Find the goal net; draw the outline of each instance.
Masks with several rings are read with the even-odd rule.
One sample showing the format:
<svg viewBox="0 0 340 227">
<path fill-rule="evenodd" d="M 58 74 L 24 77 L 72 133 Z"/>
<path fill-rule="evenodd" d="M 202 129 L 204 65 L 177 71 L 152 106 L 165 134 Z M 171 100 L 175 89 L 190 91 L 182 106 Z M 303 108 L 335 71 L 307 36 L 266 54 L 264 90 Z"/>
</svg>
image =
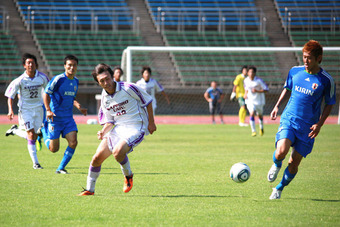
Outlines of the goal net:
<svg viewBox="0 0 340 227">
<path fill-rule="evenodd" d="M 216 81 L 218 85 L 226 94 L 222 104 L 223 108 L 223 114 L 230 115 L 238 115 L 238 103 L 229 101 L 229 98 L 232 91 L 234 79 L 240 72 L 242 66 L 245 65 L 257 67 L 257 75 L 264 80 L 269 87 L 269 91 L 266 95 L 266 102 L 264 114 L 268 115 L 278 98 L 282 90 L 288 72 L 291 67 L 297 65 L 302 65 L 302 47 L 186 47 L 129 46 L 123 51 L 121 65 L 124 71 L 124 80 L 134 83 L 142 77 L 140 71 L 143 66 L 149 66 L 152 70 L 152 78 L 156 79 L 164 88 L 170 99 L 171 103 L 169 106 L 165 99 L 160 93 L 156 96 L 157 100 L 157 105 L 156 114 L 173 115 L 204 115 L 209 114 L 208 105 L 203 96 L 204 93 L 210 85 L 211 81 Z M 324 56 L 321 65 L 334 79 L 338 89 L 337 94 L 337 100 L 339 100 L 340 70 L 340 47 L 324 47 Z M 337 102 L 337 106 L 333 109 L 332 114 L 337 116 L 339 107 Z"/>
</svg>

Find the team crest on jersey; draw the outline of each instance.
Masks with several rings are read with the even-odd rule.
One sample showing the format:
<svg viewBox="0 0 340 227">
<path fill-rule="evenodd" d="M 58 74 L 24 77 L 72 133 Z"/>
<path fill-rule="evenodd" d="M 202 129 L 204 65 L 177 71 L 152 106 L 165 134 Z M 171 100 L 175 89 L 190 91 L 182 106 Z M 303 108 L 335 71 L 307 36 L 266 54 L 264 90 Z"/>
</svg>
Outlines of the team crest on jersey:
<svg viewBox="0 0 340 227">
<path fill-rule="evenodd" d="M 316 90 L 318 88 L 318 84 L 317 83 L 313 83 L 312 86 L 313 90 Z"/>
<path fill-rule="evenodd" d="M 48 128 L 50 132 L 53 132 L 54 130 L 54 126 L 50 125 L 49 124 Z"/>
</svg>

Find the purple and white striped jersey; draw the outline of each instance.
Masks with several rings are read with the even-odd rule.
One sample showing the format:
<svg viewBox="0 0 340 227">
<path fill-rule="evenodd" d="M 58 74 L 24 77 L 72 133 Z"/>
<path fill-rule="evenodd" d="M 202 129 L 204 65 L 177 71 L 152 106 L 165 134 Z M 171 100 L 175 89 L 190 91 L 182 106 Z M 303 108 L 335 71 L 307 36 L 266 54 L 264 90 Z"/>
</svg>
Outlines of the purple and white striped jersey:
<svg viewBox="0 0 340 227">
<path fill-rule="evenodd" d="M 125 82 L 116 82 L 116 92 L 112 95 L 109 94 L 103 89 L 101 96 L 101 106 L 99 110 L 98 116 L 100 124 L 111 123 L 118 125 L 130 125 L 143 123 L 143 127 L 148 127 L 148 116 L 147 112 L 146 107 L 149 103 L 153 101 L 151 96 L 142 89 L 134 84 Z"/>
<path fill-rule="evenodd" d="M 18 104 L 20 111 L 22 108 L 26 109 L 30 109 L 43 106 L 42 91 L 47 85 L 50 79 L 44 74 L 36 69 L 36 73 L 34 78 L 30 78 L 26 73 L 26 71 L 20 76 L 12 81 L 5 91 L 5 96 L 9 98 L 14 99 L 18 93 L 20 97 Z"/>
<path fill-rule="evenodd" d="M 157 106 L 156 99 L 155 97 L 156 93 L 161 92 L 164 90 L 164 89 L 158 81 L 152 78 L 151 77 L 147 83 L 144 79 L 145 78 L 142 78 L 136 82 L 136 84 L 146 91 L 150 96 L 151 94 L 152 100 L 153 98 L 153 103 L 152 103 L 154 110 Z"/>
</svg>

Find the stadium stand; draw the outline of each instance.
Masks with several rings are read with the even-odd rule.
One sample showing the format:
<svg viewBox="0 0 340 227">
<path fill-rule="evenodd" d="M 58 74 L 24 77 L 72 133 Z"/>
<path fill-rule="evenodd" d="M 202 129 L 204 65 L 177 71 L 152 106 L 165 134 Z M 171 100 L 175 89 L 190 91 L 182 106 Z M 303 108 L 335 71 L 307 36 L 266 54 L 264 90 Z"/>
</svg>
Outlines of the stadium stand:
<svg viewBox="0 0 340 227">
<path fill-rule="evenodd" d="M 9 84 L 9 82 L 15 78 L 19 75 L 23 73 L 24 69 L 21 65 L 20 57 L 18 49 L 11 34 L 10 34 L 6 31 L 0 30 L 0 66 L 1 64 L 0 73 L 0 84 L 4 85 Z"/>
<path fill-rule="evenodd" d="M 85 86 L 95 84 L 91 75 L 94 65 L 102 62 L 111 65 L 111 66 L 120 65 L 122 52 L 128 45 L 136 46 L 143 45 L 143 41 L 138 34 L 130 30 L 116 31 L 99 31 L 95 34 L 92 32 L 87 30 L 77 31 L 77 33 L 61 30 L 54 32 L 42 30 L 35 30 L 34 33 L 39 47 L 50 69 L 50 74 L 55 75 L 63 72 L 63 58 L 68 54 L 74 54 L 80 59 L 77 76 L 84 87 Z M 141 54 L 134 56 L 142 65 L 146 65 L 150 63 L 146 55 Z M 141 65 L 136 65 L 134 70 L 138 75 L 138 70 Z"/>
<path fill-rule="evenodd" d="M 239 52 L 227 53 L 206 53 L 202 54 L 196 53 L 186 53 L 181 53 L 173 54 L 173 60 L 179 71 L 179 75 L 183 83 L 187 85 L 204 85 L 206 86 L 209 81 L 214 80 L 225 85 L 230 84 L 234 79 L 236 74 L 242 65 L 254 65 L 258 67 L 262 78 L 270 84 L 281 80 L 279 76 L 279 72 L 275 58 L 272 53 L 243 53 Z M 164 31 L 167 43 L 171 46 L 222 46 L 226 47 L 239 46 L 270 46 L 270 43 L 267 38 L 257 31 L 237 32 L 228 32 L 220 33 L 216 31 L 207 31 L 203 33 L 195 31 L 187 31 L 183 32 L 171 31 Z"/>
<path fill-rule="evenodd" d="M 282 24 L 287 30 L 288 35 L 289 35 L 293 46 L 303 46 L 306 41 L 311 39 L 319 41 L 324 47 L 340 46 L 340 1 L 312 0 L 276 0 L 275 2 L 278 11 L 281 18 Z M 338 82 L 340 82 L 340 72 L 339 67 L 340 57 L 340 53 L 331 53 L 329 52 L 324 54 L 322 65 L 333 77 Z M 302 63 L 302 59 L 300 54 L 298 54 L 298 59 L 301 65 Z"/>
</svg>

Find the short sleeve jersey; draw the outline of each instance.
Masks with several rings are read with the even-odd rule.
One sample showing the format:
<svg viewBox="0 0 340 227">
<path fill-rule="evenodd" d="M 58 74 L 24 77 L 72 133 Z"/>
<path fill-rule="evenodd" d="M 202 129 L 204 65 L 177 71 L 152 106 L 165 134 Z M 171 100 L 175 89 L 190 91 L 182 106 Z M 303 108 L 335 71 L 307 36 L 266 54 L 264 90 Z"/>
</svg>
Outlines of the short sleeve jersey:
<svg viewBox="0 0 340 227">
<path fill-rule="evenodd" d="M 223 90 L 219 88 L 214 89 L 213 87 L 209 87 L 206 91 L 206 93 L 208 93 L 210 98 L 212 99 L 214 104 L 218 103 L 217 102 L 220 98 L 223 93 Z"/>
<path fill-rule="evenodd" d="M 252 92 L 253 87 L 254 88 L 257 90 L 268 90 L 268 87 L 262 79 L 256 76 L 255 76 L 253 80 L 252 80 L 248 77 L 244 80 L 244 84 L 245 90 L 246 90 L 248 91 L 247 95 L 247 99 L 246 101 L 248 104 L 251 103 L 255 105 L 265 105 L 265 94 L 263 93 L 256 92 Z"/>
<path fill-rule="evenodd" d="M 298 66 L 292 68 L 289 72 L 288 76 L 285 83 L 284 87 L 292 92 L 289 100 L 287 104 L 281 117 L 282 120 L 286 120 L 297 123 L 301 127 L 305 126 L 308 130 L 311 125 L 318 123 L 321 112 L 321 103 L 324 98 L 326 104 L 333 105 L 336 103 L 336 91 L 335 84 L 333 79 L 326 71 L 322 69 L 316 74 L 310 74 L 306 72 L 304 66 Z"/>
<path fill-rule="evenodd" d="M 244 87 L 244 81 L 245 77 L 242 73 L 238 75 L 237 75 L 233 83 L 236 87 L 236 92 L 235 90 L 236 96 L 236 98 L 243 97 L 245 92 Z"/>
<path fill-rule="evenodd" d="M 103 89 L 101 96 L 101 106 L 98 115 L 99 120 L 100 124 L 111 123 L 118 125 L 122 125 L 142 123 L 147 127 L 148 125 L 148 115 L 146 110 L 146 106 L 153 101 L 151 96 L 148 94 L 141 88 L 134 84 L 125 82 L 116 82 L 116 92 L 112 95 L 109 94 Z"/>
<path fill-rule="evenodd" d="M 5 96 L 9 98 L 14 99 L 17 94 L 21 95 L 18 103 L 19 110 L 24 109 L 30 109 L 43 106 L 42 93 L 43 89 L 46 87 L 49 81 L 48 77 L 44 74 L 36 70 L 36 74 L 35 74 L 34 78 L 30 78 L 25 72 L 20 76 L 11 82 L 5 92 Z"/>
<path fill-rule="evenodd" d="M 144 79 L 145 78 L 142 78 L 136 82 L 136 84 L 147 92 L 152 97 L 153 101 L 153 107 L 156 107 L 156 99 L 155 97 L 156 93 L 164 91 L 164 89 L 160 83 L 156 80 L 152 78 L 151 77 L 147 83 Z"/>
<path fill-rule="evenodd" d="M 72 80 L 68 78 L 65 73 L 63 73 L 52 78 L 48 84 L 45 89 L 45 93 L 49 94 L 51 98 L 50 106 L 51 110 L 56 116 L 57 118 L 62 117 L 73 117 L 73 105 L 78 89 L 79 81 L 75 76 Z"/>
</svg>

